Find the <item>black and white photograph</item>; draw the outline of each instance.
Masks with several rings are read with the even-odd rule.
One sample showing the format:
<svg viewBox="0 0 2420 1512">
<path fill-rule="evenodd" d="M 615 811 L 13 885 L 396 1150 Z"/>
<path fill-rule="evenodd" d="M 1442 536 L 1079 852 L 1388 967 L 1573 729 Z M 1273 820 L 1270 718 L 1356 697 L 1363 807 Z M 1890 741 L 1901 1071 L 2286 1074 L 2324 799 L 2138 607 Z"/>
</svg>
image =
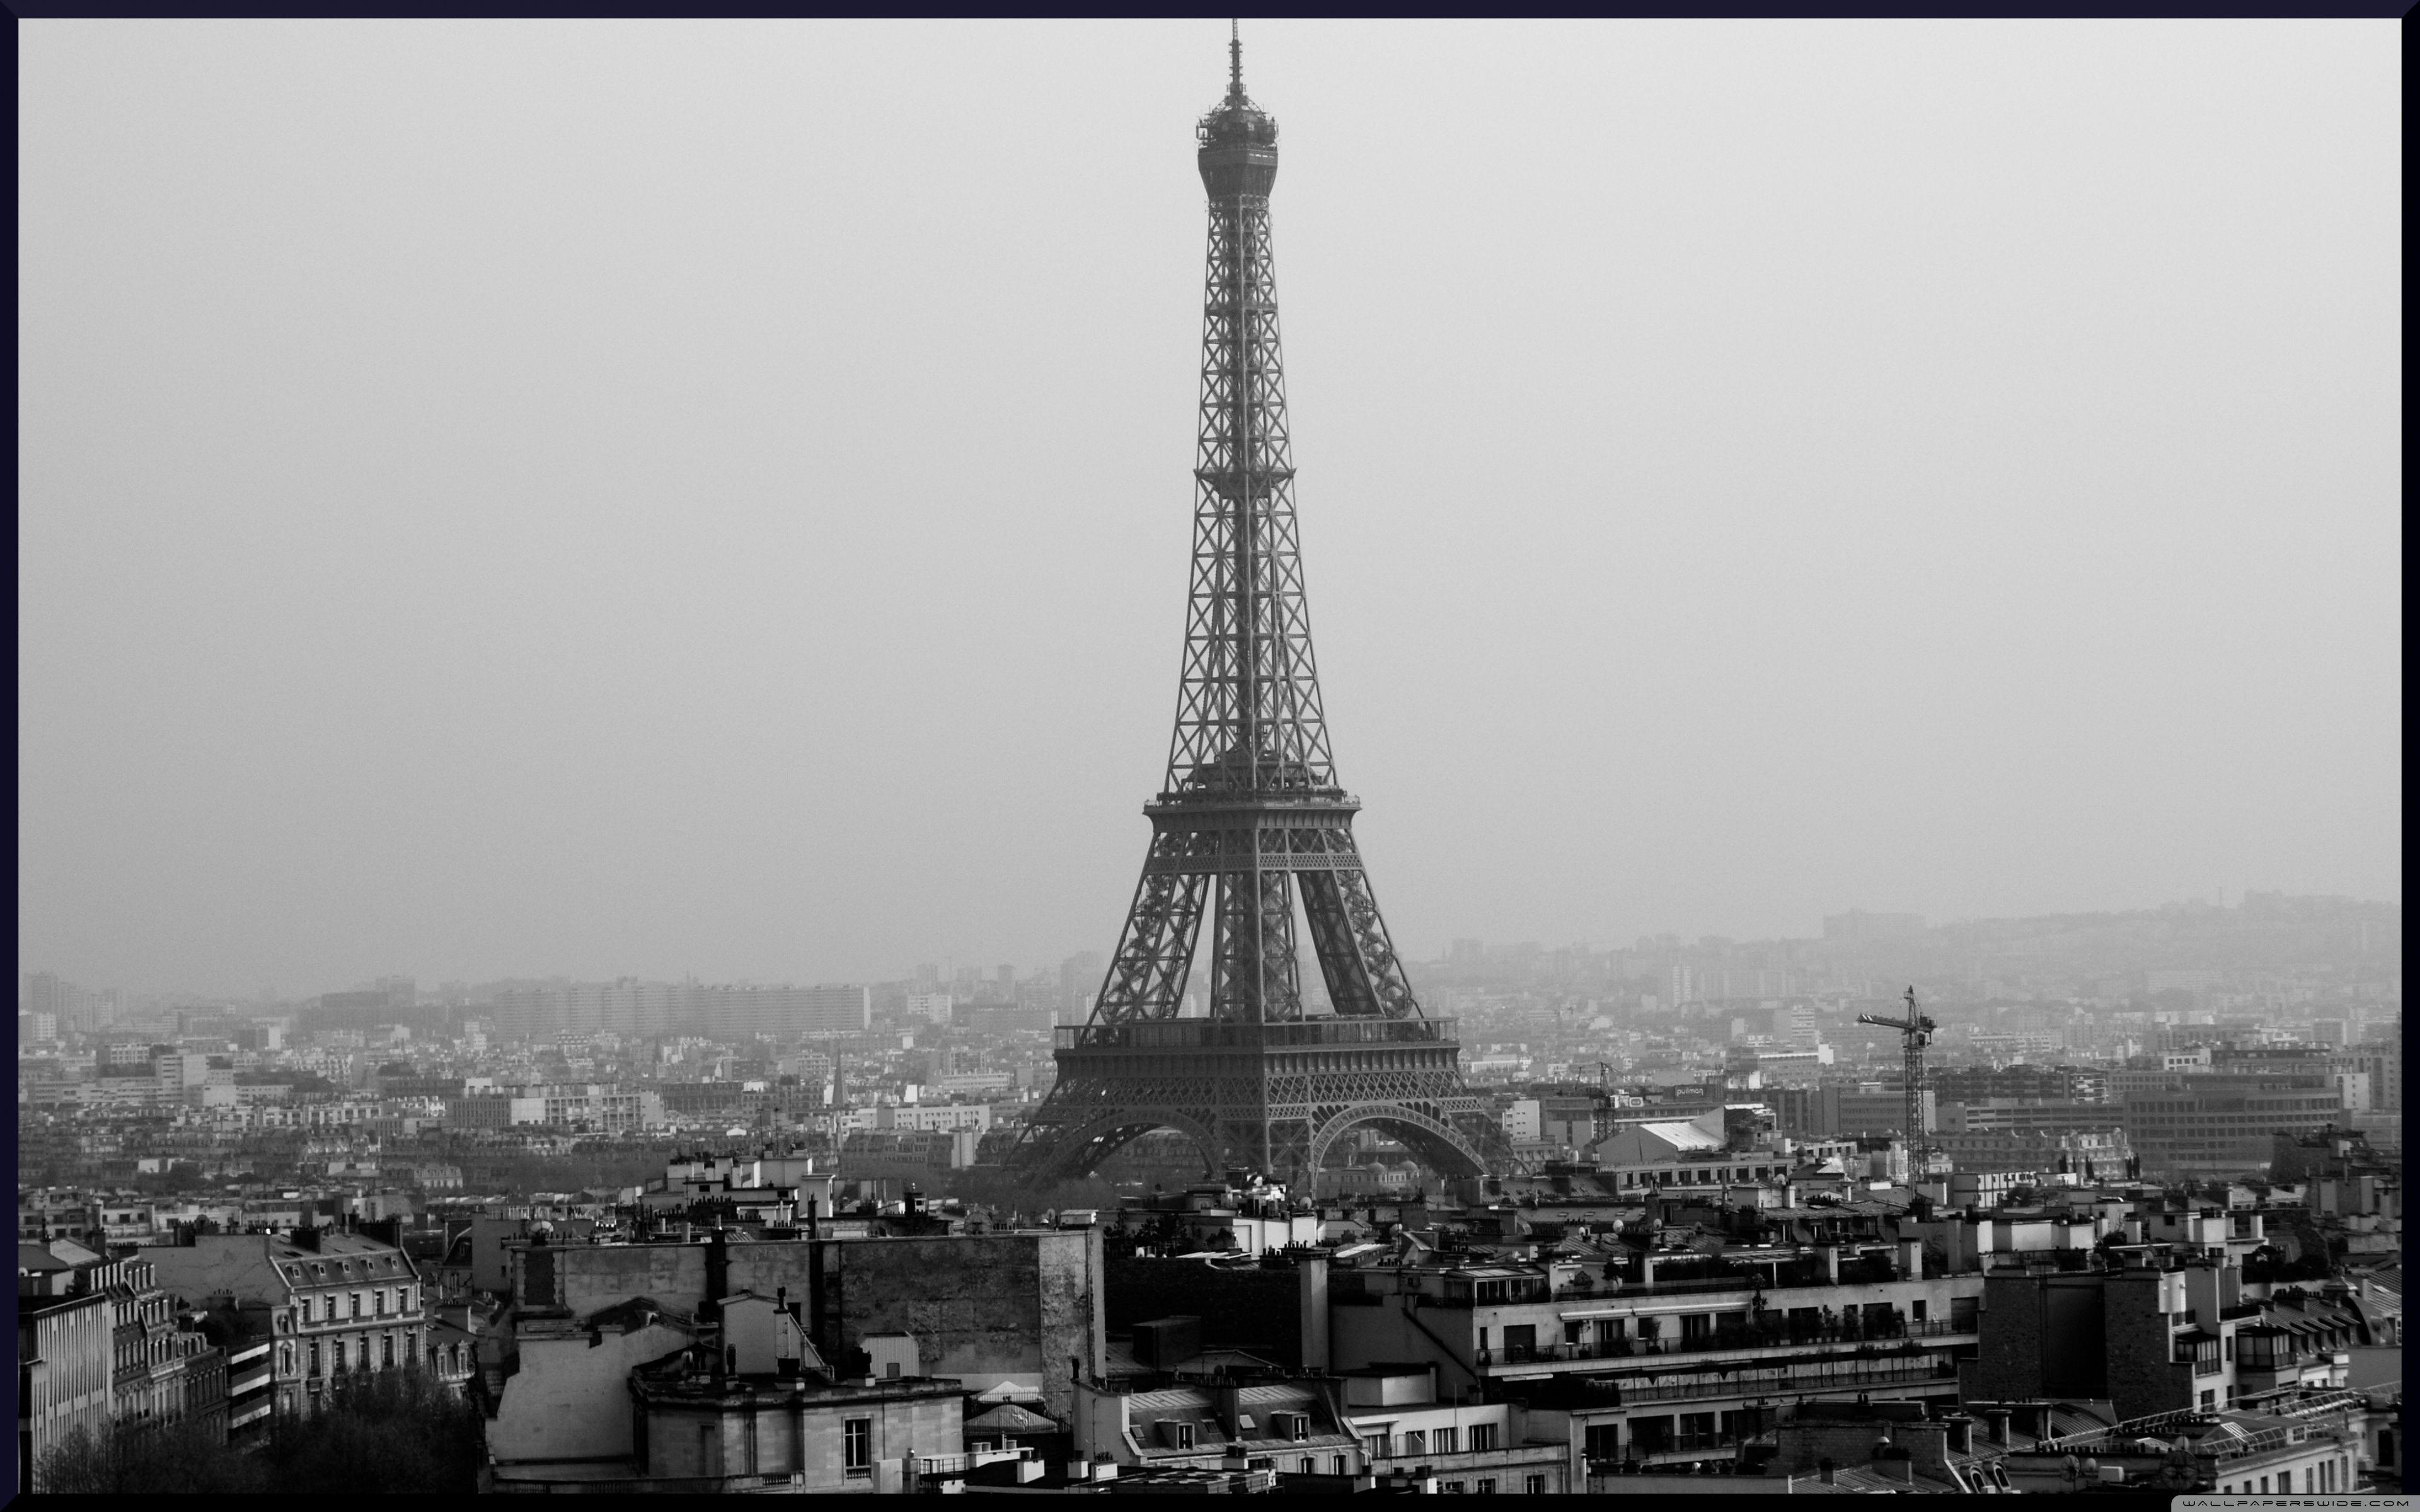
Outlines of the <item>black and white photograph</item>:
<svg viewBox="0 0 2420 1512">
<path fill-rule="evenodd" d="M 2390 11 L 2264 17 L 1466 19 L 19 18 L 17 1493 L 35 1497 L 753 1494 L 2105 1495 L 2213 1507 L 2400 1499 L 2402 22 Z"/>
</svg>

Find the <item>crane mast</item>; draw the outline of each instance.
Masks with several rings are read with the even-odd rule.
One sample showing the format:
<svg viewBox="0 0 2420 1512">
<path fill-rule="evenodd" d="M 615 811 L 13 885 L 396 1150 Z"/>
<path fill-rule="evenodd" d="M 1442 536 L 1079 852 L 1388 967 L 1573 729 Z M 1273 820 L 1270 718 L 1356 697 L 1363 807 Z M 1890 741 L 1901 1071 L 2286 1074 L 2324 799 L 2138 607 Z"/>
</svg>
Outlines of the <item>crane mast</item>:
<svg viewBox="0 0 2420 1512">
<path fill-rule="evenodd" d="M 1902 1041 L 1904 1105 L 1903 1127 L 1910 1148 L 1912 1180 L 1921 1178 L 1930 1149 L 1930 1130 L 1922 1110 L 1925 1087 L 1925 1050 L 1937 1025 L 1920 1012 L 1913 985 L 1904 994 L 1905 1018 L 1897 1019 L 1874 1015 L 1859 1015 L 1858 1023 L 1899 1031 Z"/>
</svg>

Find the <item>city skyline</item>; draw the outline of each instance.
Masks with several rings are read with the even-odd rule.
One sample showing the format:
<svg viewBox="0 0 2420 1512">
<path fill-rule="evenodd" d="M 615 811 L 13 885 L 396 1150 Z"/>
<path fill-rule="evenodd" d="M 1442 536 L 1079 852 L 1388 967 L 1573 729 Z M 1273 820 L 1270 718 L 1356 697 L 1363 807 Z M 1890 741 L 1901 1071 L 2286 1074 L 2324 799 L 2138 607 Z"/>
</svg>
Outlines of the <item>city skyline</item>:
<svg viewBox="0 0 2420 1512">
<path fill-rule="evenodd" d="M 951 938 L 975 959 L 1112 948 L 1178 644 L 1197 227 L 1173 151 L 1212 26 L 373 27 L 53 23 L 26 33 L 20 930 L 26 964 L 138 991 L 257 992 L 411 961 L 471 980 L 621 957 L 615 976 L 860 980 Z M 2359 25 L 1260 25 L 1254 69 L 1285 109 L 1298 214 L 1286 241 L 1304 518 L 1348 768 L 1406 952 L 1432 959 L 1450 938 L 1767 937 L 1843 904 L 1962 918 L 2103 909 L 2226 887 L 2399 898 L 2394 449 L 2393 62 Z M 1406 216 L 1432 174 L 1452 182 L 1456 216 Z M 1439 140 L 1404 127 L 1438 107 L 1458 123 Z"/>
<path fill-rule="evenodd" d="M 141 999 L 245 1002 L 268 998 L 289 1006 L 329 994 L 374 990 L 381 980 L 409 980 L 426 993 L 448 984 L 473 987 L 559 982 L 587 984 L 631 980 L 671 983 L 805 986 L 828 983 L 917 984 L 929 965 L 943 988 L 970 974 L 989 985 L 1004 964 L 1020 982 L 1061 971 L 1073 961 L 1090 958 L 1094 977 L 1107 968 L 1108 955 L 1102 949 L 1083 945 L 1062 952 L 1007 951 L 1006 959 L 927 949 L 867 970 L 807 972 L 787 979 L 755 978 L 695 968 L 659 975 L 597 967 L 511 970 L 489 976 L 417 969 L 409 964 L 335 973 L 314 984 L 263 983 L 224 990 L 189 984 L 156 987 L 132 985 L 99 975 L 83 976 L 20 956 L 20 991 L 35 974 L 47 973 L 85 991 L 118 993 Z M 1475 943 L 1490 953 L 1584 951 L 1601 955 L 1651 949 L 1694 951 L 1715 947 L 1741 949 L 1824 944 L 1826 923 L 1861 915 L 1897 920 L 1910 916 L 1895 911 L 1848 907 L 1817 920 L 1811 933 L 1730 937 L 1686 930 L 1663 930 L 1628 936 L 1565 939 L 1458 933 L 1405 950 L 1405 963 L 1416 971 L 1431 971 L 1452 964 L 1460 948 Z M 2232 893 L 2222 899 L 2187 896 L 2135 909 L 2054 912 L 2044 915 L 1955 918 L 1915 916 L 1926 931 L 2055 919 L 2118 918 L 2206 909 L 2242 909 L 2247 893 Z M 2386 900 L 2301 895 L 2254 888 L 2247 896 L 2397 910 L 2401 903 Z"/>
</svg>

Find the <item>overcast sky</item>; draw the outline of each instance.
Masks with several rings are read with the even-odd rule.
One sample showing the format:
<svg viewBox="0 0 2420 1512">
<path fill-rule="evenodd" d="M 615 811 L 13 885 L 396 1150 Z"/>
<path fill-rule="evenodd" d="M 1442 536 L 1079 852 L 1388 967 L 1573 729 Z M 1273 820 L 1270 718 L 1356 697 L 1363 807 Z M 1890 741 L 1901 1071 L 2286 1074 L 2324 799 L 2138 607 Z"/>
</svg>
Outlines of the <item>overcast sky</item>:
<svg viewBox="0 0 2420 1512">
<path fill-rule="evenodd" d="M 101 23 L 21 24 L 21 945 L 23 967 L 142 991 L 318 993 L 381 973 L 820 980 L 903 976 L 919 961 L 1028 966 L 1115 944 L 1166 754 L 1187 578 L 1203 214 L 1190 128 L 1223 89 L 1225 24 Z M 1806 934 L 1851 905 L 1950 918 L 2135 907 L 2256 887 L 2399 900 L 2399 63 L 2396 23 L 1250 24 L 1247 83 L 1284 130 L 1274 213 L 1311 614 L 1337 755 L 1381 905 L 1416 959 L 1458 937 L 1625 945 L 1643 933 Z"/>
</svg>

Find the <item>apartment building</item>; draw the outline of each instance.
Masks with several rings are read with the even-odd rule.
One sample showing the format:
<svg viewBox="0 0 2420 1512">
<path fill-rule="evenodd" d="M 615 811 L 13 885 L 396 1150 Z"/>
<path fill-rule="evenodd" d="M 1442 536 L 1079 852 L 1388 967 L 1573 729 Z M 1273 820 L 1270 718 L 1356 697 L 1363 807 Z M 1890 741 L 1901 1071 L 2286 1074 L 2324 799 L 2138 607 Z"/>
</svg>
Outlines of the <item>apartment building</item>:
<svg viewBox="0 0 2420 1512">
<path fill-rule="evenodd" d="M 271 1336 L 277 1411 L 314 1412 L 325 1395 L 357 1374 L 421 1366 L 427 1325 L 426 1288 L 410 1257 L 396 1245 L 362 1234 L 298 1227 L 288 1234 L 186 1234 L 181 1243 L 145 1250 L 180 1307 L 232 1314 L 247 1322 L 242 1332 Z"/>
<path fill-rule="evenodd" d="M 1528 1410 L 1517 1402 L 1443 1402 L 1438 1399 L 1436 1365 L 1415 1368 L 1377 1366 L 1343 1373 L 1344 1426 L 1359 1441 L 1366 1462 L 1378 1473 L 1429 1483 L 1443 1494 L 1559 1494 L 1574 1489 L 1564 1423 L 1551 1415 L 1533 1431 Z"/>
<path fill-rule="evenodd" d="M 2304 1135 L 2342 1121 L 2345 1112 L 2340 1093 L 2324 1073 L 2234 1073 L 2214 1072 L 2166 1077 L 2160 1084 L 2129 1089 L 2120 1117 L 2145 1173 L 2169 1179 L 2231 1177 L 2265 1170 L 2273 1152 L 2272 1136 L 2279 1132 Z"/>
<path fill-rule="evenodd" d="M 1566 1485 L 1579 1486 L 1588 1460 L 1674 1464 L 1728 1458 L 1772 1422 L 1764 1403 L 1801 1396 L 1841 1392 L 1954 1399 L 1957 1357 L 1976 1347 L 1981 1273 L 1933 1273 L 1919 1240 L 1867 1246 L 1732 1245 L 1716 1257 L 1690 1252 L 1457 1260 L 1441 1257 L 1339 1266 L 1328 1281 L 1332 1359 L 1342 1370 L 1433 1364 L 1444 1401 L 1520 1400 L 1532 1427 L 1567 1443 Z"/>
<path fill-rule="evenodd" d="M 39 1479 L 43 1460 L 74 1433 L 106 1434 L 111 1427 L 114 1377 L 113 1305 L 107 1295 L 46 1289 L 58 1273 L 69 1269 L 46 1255 L 28 1273 L 26 1246 L 21 1245 L 18 1338 L 17 1489 L 21 1494 L 44 1490 Z"/>
</svg>

